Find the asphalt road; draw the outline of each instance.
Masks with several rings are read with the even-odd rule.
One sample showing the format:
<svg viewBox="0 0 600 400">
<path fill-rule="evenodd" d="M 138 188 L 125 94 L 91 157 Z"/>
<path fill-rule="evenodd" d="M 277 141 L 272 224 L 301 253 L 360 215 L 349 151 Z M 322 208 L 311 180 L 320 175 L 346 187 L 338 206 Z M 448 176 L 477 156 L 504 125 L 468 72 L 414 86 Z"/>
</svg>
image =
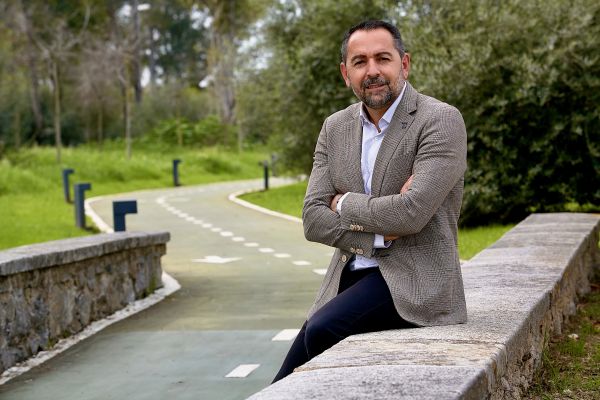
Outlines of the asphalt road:
<svg viewBox="0 0 600 400">
<path fill-rule="evenodd" d="M 112 224 L 112 201 L 118 199 L 137 199 L 138 214 L 127 216 L 127 229 L 138 231 L 169 231 L 171 235 L 162 267 L 182 285 L 180 290 L 153 307 L 109 327 L 47 362 L 0 387 L 0 400 L 56 399 L 65 400 L 93 400 L 121 399 L 136 400 L 191 399 L 198 400 L 209 399 L 224 400 L 243 399 L 269 384 L 279 367 L 293 339 L 293 333 L 279 342 L 271 340 L 285 329 L 299 329 L 322 281 L 322 273 L 333 251 L 329 247 L 307 242 L 303 236 L 301 224 L 250 210 L 226 199 L 231 192 L 260 187 L 261 182 L 257 180 L 138 192 L 103 198 L 93 203 L 93 209 L 106 221 Z M 233 372 L 241 377 L 226 377 Z"/>
</svg>

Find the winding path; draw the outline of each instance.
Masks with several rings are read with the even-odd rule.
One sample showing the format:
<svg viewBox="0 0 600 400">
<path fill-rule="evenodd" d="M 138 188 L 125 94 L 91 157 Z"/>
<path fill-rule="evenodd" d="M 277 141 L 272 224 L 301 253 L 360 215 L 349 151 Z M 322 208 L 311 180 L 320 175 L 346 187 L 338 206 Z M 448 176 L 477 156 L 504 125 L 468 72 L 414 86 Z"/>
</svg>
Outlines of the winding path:
<svg viewBox="0 0 600 400">
<path fill-rule="evenodd" d="M 127 230 L 166 230 L 172 234 L 162 267 L 182 285 L 181 289 L 157 305 L 107 328 L 42 365 L 0 387 L 0 396 L 3 400 L 32 399 L 90 400 L 95 399 L 161 400 L 166 399 L 242 399 L 268 385 L 279 366 L 314 297 L 332 249 L 305 241 L 300 223 L 263 214 L 227 200 L 232 192 L 260 188 L 261 181 L 256 180 L 169 189 L 144 191 L 99 198 L 90 205 L 104 221 L 112 221 L 112 201 L 118 199 L 137 199 L 139 213 L 127 216 Z"/>
</svg>

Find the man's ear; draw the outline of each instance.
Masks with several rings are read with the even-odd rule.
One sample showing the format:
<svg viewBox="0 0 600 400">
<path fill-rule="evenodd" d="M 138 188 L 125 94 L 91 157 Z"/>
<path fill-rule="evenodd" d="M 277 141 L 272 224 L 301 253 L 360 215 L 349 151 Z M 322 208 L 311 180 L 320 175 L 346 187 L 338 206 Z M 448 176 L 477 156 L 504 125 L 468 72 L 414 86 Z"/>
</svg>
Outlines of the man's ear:
<svg viewBox="0 0 600 400">
<path fill-rule="evenodd" d="M 401 60 L 402 66 L 402 71 L 404 80 L 407 80 L 410 72 L 410 55 L 409 53 L 405 53 Z"/>
<path fill-rule="evenodd" d="M 341 64 L 340 62 L 340 70 L 347 87 L 350 87 L 350 81 L 348 77 L 346 65 L 343 61 Z"/>
</svg>

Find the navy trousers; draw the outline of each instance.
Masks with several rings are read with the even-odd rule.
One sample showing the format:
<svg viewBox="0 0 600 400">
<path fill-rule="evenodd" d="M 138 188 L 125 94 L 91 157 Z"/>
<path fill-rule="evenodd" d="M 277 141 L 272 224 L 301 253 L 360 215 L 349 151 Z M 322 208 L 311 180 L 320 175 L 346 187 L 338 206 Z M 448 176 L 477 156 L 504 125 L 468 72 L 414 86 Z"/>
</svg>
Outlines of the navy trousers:
<svg viewBox="0 0 600 400">
<path fill-rule="evenodd" d="M 415 327 L 416 326 L 402 319 L 395 309 L 389 289 L 377 267 L 354 271 L 346 267 L 342 273 L 338 295 L 316 312 L 302 327 L 272 383 L 277 381 L 292 373 L 295 368 L 303 364 L 345 338 L 354 334 L 391 329 Z"/>
</svg>

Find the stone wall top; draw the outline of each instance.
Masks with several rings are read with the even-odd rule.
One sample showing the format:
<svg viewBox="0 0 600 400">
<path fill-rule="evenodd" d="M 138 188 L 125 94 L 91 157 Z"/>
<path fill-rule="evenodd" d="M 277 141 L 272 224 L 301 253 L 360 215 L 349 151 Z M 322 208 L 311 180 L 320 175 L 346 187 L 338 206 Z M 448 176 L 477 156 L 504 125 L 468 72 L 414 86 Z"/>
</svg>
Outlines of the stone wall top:
<svg viewBox="0 0 600 400">
<path fill-rule="evenodd" d="M 17 247 L 0 252 L 0 276 L 4 276 L 64 264 L 80 261 L 102 255 L 134 248 L 144 247 L 161 244 L 167 244 L 171 235 L 167 232 L 116 232 L 118 233 L 101 234 L 53 241 Z"/>
</svg>

